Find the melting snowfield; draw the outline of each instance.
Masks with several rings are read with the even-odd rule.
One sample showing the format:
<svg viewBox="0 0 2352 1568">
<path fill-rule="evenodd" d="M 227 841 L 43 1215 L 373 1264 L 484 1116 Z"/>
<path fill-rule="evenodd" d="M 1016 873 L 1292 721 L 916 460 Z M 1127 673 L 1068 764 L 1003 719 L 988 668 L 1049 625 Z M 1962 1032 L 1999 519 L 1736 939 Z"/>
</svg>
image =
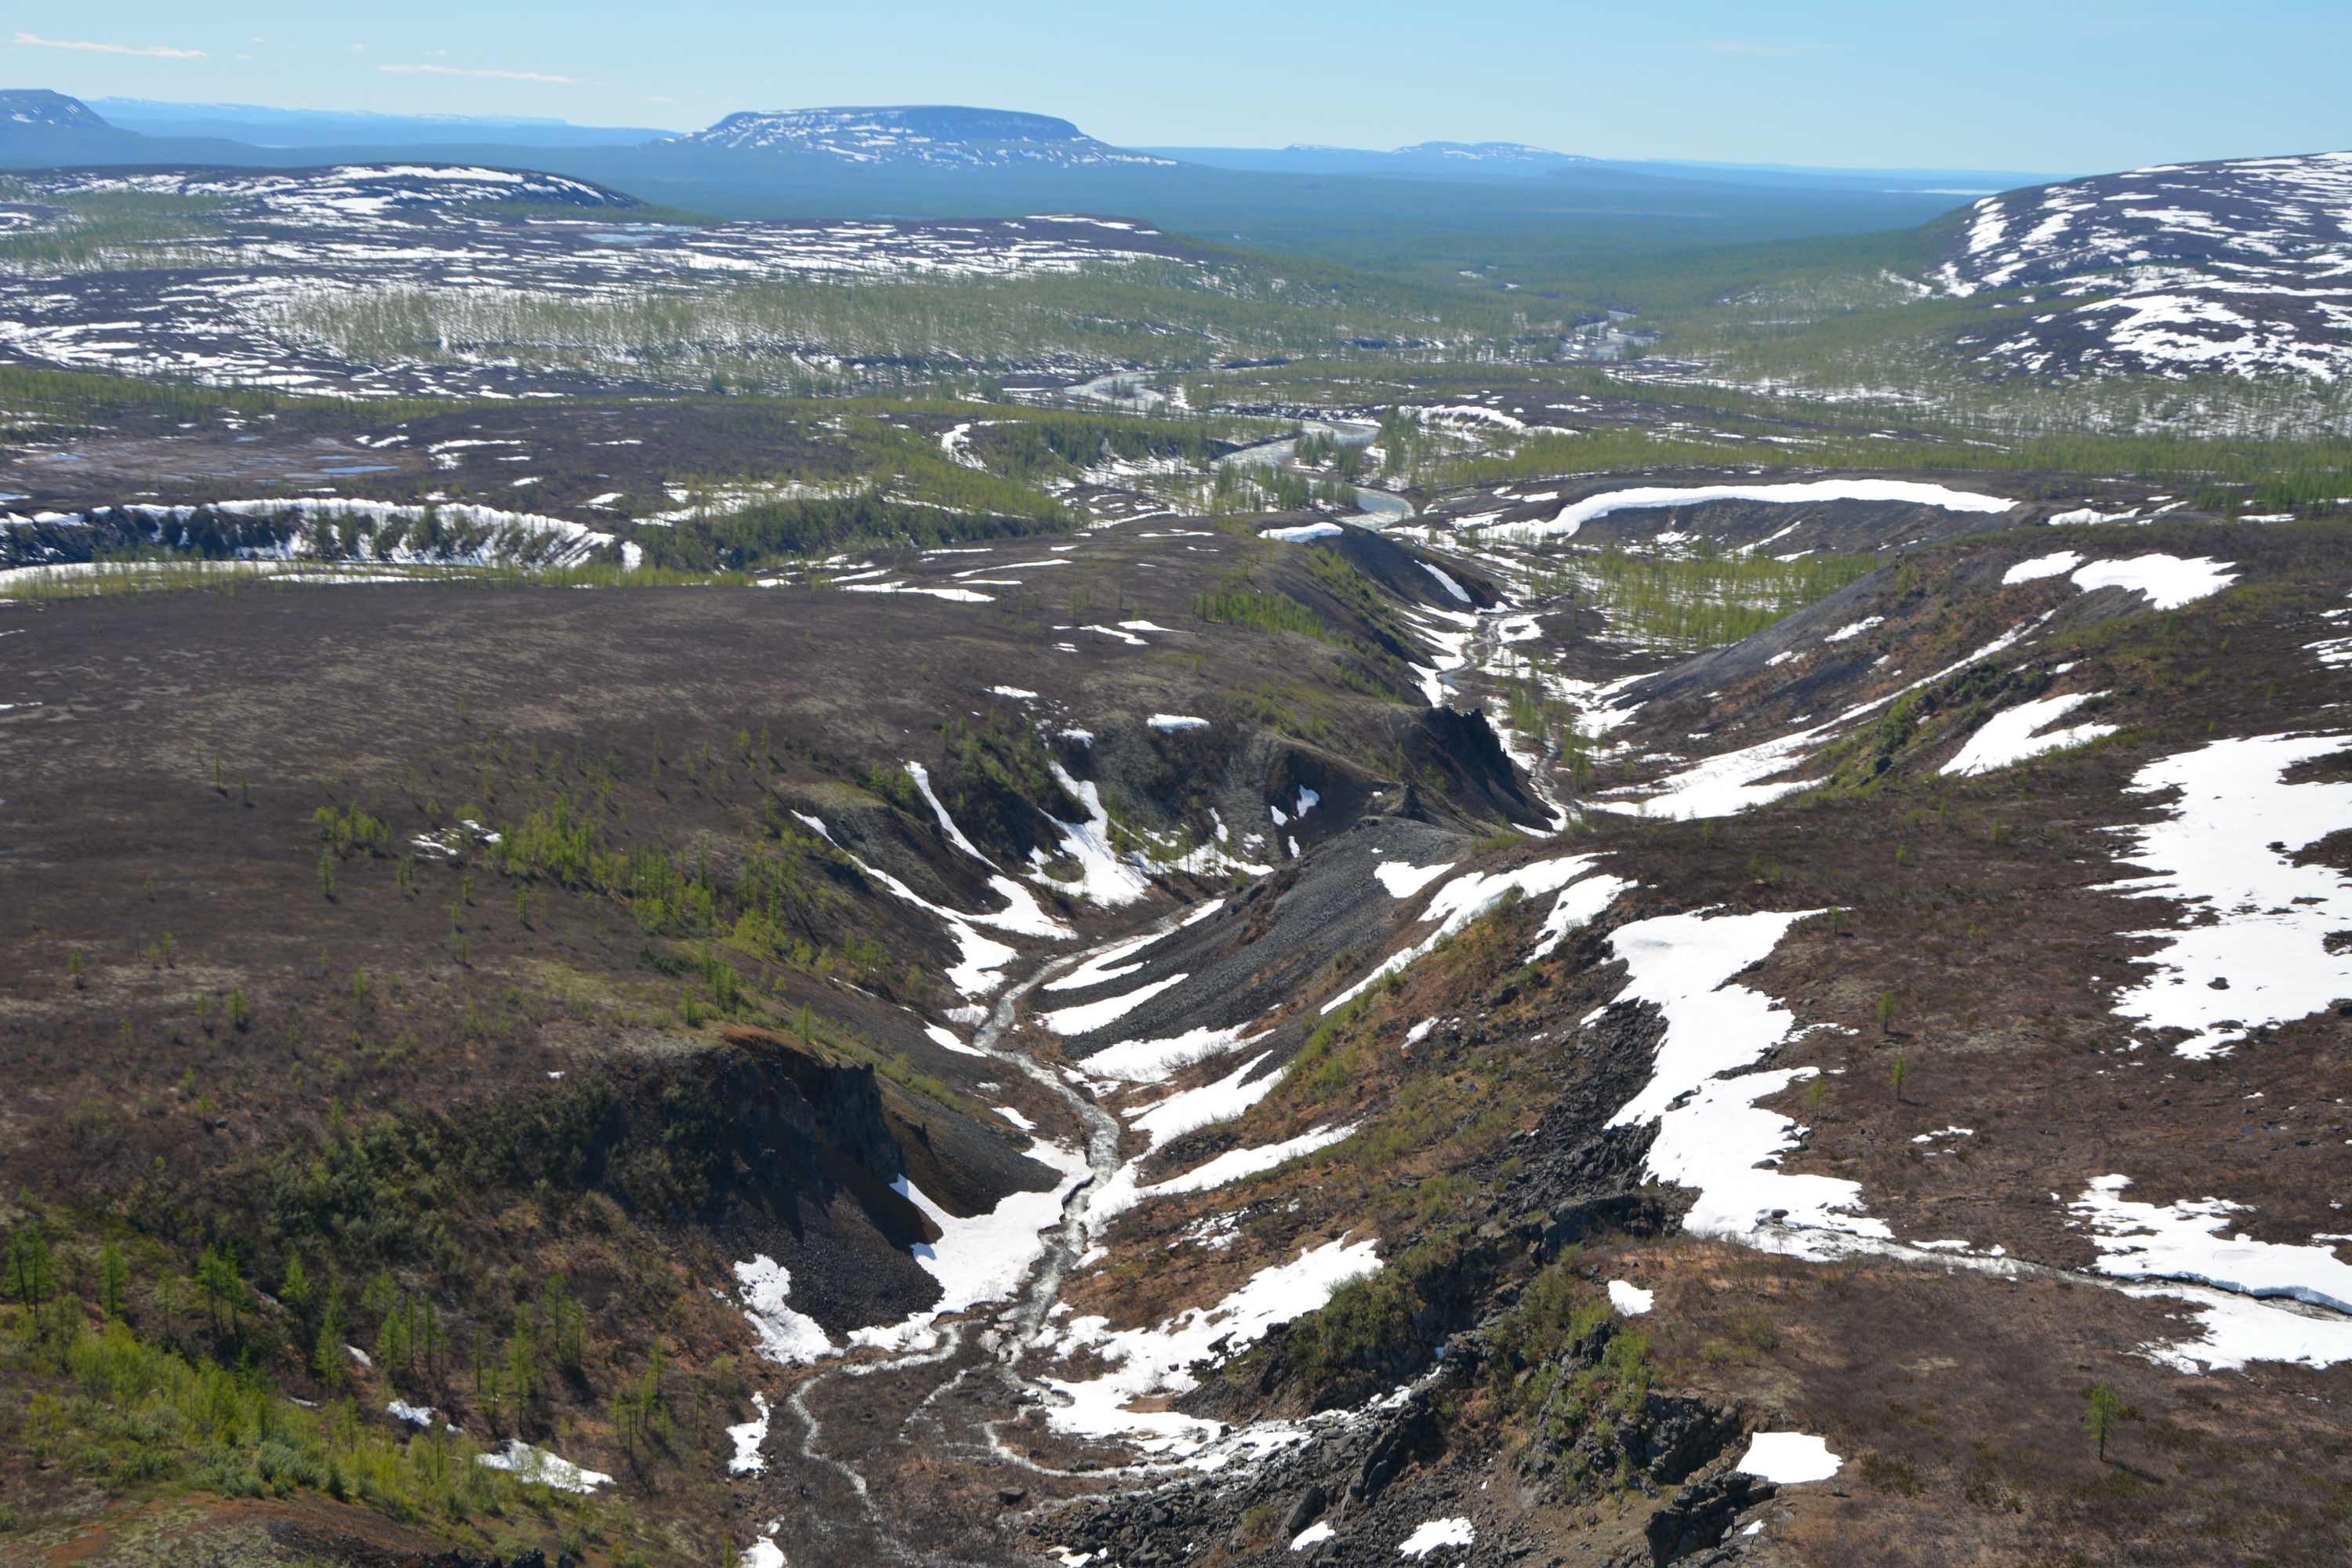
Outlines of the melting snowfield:
<svg viewBox="0 0 2352 1568">
<path fill-rule="evenodd" d="M 1550 520 L 1507 524 L 1511 534 L 1573 536 L 1586 521 L 1619 510 L 1686 507 L 1717 500 L 1740 500 L 1790 504 L 1838 500 L 1862 500 L 1931 506 L 1965 512 L 1990 513 L 2008 511 L 2019 504 L 2010 498 L 1986 495 L 1931 483 L 1871 479 L 1845 479 L 1800 482 L 1692 487 L 1637 487 L 1604 491 L 1568 505 Z"/>
<path fill-rule="evenodd" d="M 2192 1280 L 2255 1298 L 2287 1297 L 2352 1314 L 2352 1267 L 2338 1261 L 2328 1245 L 2294 1246 L 2257 1242 L 2244 1234 L 2225 1235 L 2232 1215 L 2249 1212 L 2245 1206 L 2219 1199 L 2182 1200 L 2162 1206 L 2122 1198 L 2131 1178 L 2117 1173 L 2095 1180 L 2071 1207 L 2094 1231 L 2103 1255 L 2096 1266 L 2104 1273 L 2132 1279 L 2160 1279 Z"/>
<path fill-rule="evenodd" d="M 2002 577 L 2004 585 L 2064 574 L 2084 593 L 2114 585 L 2146 596 L 2155 610 L 2173 609 L 2220 592 L 2235 582 L 2239 574 L 2230 563 L 2201 557 L 2185 559 L 2158 552 L 2123 560 L 2088 563 L 2075 552 L 2064 551 L 2012 565 Z"/>
<path fill-rule="evenodd" d="M 2050 728 L 2076 708 L 2105 693 L 2074 693 L 2032 700 L 1995 714 L 1972 735 L 1961 752 L 1939 770 L 1943 773 L 1965 776 L 1995 771 L 2035 756 L 2084 743 L 2116 731 L 2116 726 L 2090 723 L 2058 729 Z"/>
<path fill-rule="evenodd" d="M 753 282 L 903 277 L 1006 278 L 1191 254 L 1150 226 L 1059 215 L 971 221 L 748 220 L 696 225 L 653 224 L 632 216 L 635 199 L 583 181 L 467 165 L 401 163 L 299 170 L 67 171 L 19 176 L 44 194 L 136 192 L 208 197 L 224 204 L 204 229 L 169 243 L 143 270 L 135 249 L 105 272 L 0 277 L 0 358 L 46 365 L 344 395 L 533 395 L 587 387 L 593 379 L 538 371 L 488 324 L 570 306 L 642 309 L 646 301 Z M 428 308 L 459 324 L 432 354 L 341 353 L 327 323 L 402 320 Z M 645 386 L 655 377 L 645 363 L 613 349 L 601 384 Z M 789 357 L 806 346 L 782 340 L 758 343 L 743 341 Z M 511 201 L 533 204 L 523 222 L 496 212 Z"/>
<path fill-rule="evenodd" d="M 1871 1251 L 1995 1274 L 2029 1266 L 1958 1238 L 1905 1243 L 1864 1208 L 1859 1183 L 1779 1168 L 1808 1130 L 1759 1101 L 1803 1082 L 1816 1069 L 1762 1065 L 1797 1034 L 1790 1012 L 1738 980 L 1812 912 L 1698 912 L 1633 920 L 1609 936 L 1627 979 L 1613 1003 L 1654 1006 L 1664 1026 L 1648 1079 L 1616 1113 L 1612 1126 L 1654 1125 L 1643 1174 L 1695 1194 L 1687 1230 L 1816 1261 Z M 2134 781 L 2163 818 L 2123 832 L 2148 873 L 2119 887 L 2127 895 L 2189 900 L 2193 921 L 2161 931 L 2154 974 L 2116 998 L 2123 1015 L 2188 1033 L 2186 1055 L 2228 1048 L 2263 1023 L 2300 1016 L 2352 990 L 2352 957 L 2326 951 L 2344 879 L 2327 868 L 2294 865 L 2298 849 L 2352 820 L 2352 784 L 2288 782 L 2295 768 L 2342 751 L 2337 736 L 2286 735 L 2213 743 L 2147 764 Z M 2352 1302 L 2352 1272 L 2326 1244 L 2273 1245 L 2226 1234 L 2240 1208 L 2223 1196 L 2137 1203 L 2121 1173 L 2092 1184 L 2071 1206 L 2113 1290 L 2175 1301 L 2189 1322 L 2139 1353 L 2190 1373 L 2268 1358 L 2322 1364 L 2352 1358 L 2352 1325 L 2322 1312 Z M 1339 1283 L 1381 1267 L 1375 1243 L 1349 1235 L 1264 1267 L 1219 1300 L 1133 1330 L 1052 1310 L 1029 1347 L 1055 1432 L 1132 1442 L 1143 1454 L 1206 1469 L 1285 1436 L 1269 1427 L 1238 1435 L 1160 1406 L 1197 1384 L 1196 1364 L 1233 1355 L 1277 1324 L 1320 1307 Z M 957 1218 L 905 1179 L 898 1189 L 940 1227 L 941 1239 L 915 1252 L 942 1290 L 932 1310 L 848 1336 L 850 1350 L 930 1355 L 951 1332 L 939 1317 L 1016 1297 L 1058 1235 L 1093 1266 L 1118 1216 L 1160 1199 L 1211 1191 L 1347 1140 L 1354 1125 L 1322 1125 L 1255 1147 L 1235 1148 L 1146 1184 L 1138 1163 L 1035 1142 L 1029 1152 L 1065 1174 L 1051 1191 L 1011 1195 L 988 1215 Z M 1200 1028 L 1165 1037 L 1119 1040 L 1062 1073 L 1139 1135 L 1145 1155 L 1204 1125 L 1244 1115 L 1276 1081 L 1243 1028 Z M 1530 957 L 1542 957 L 1632 888 L 1589 855 L 1557 855 L 1498 873 L 1386 860 L 1367 879 L 1402 905 L 1403 947 L 1321 1006 L 1329 1015 L 1510 896 L 1549 900 Z M 1146 957 L 1163 927 L 1089 954 L 1030 994 L 1029 1018 L 1066 1037 L 1108 1030 L 1188 975 L 1157 973 Z M 919 767 L 908 770 L 949 845 L 986 868 L 1008 909 L 978 917 L 929 905 L 877 871 L 868 875 L 937 915 L 966 947 L 957 983 L 975 997 L 1002 987 L 1014 953 L 973 929 L 980 922 L 1055 938 L 1068 934 L 963 834 Z M 2080 591 L 2121 586 L 2164 608 L 2219 593 L 2239 575 L 2230 563 L 2156 555 L 2097 563 L 2063 551 L 2011 568 L 2011 583 L 2064 577 Z M 1890 700 L 1885 698 L 1820 725 L 1704 763 L 1670 780 L 1668 809 L 1722 810 L 1802 785 L 1759 782 L 1795 764 L 1820 738 Z M 2095 693 L 2060 693 L 2005 709 L 1979 727 L 1945 771 L 1972 775 L 2110 732 L 2108 725 L 2066 722 Z M 1090 786 L 1061 775 L 1086 815 L 1059 827 L 1087 897 L 1111 905 L 1142 898 L 1153 863 L 1111 848 L 1107 816 Z M 802 1365 L 843 1351 L 788 1304 L 790 1275 L 763 1257 L 737 1268 L 765 1354 Z M 1793 1432 L 1757 1434 L 1745 1468 L 1790 1482 L 1833 1477 L 1843 1464 L 1821 1438 Z M 2026 620 L 1909 690 L 2006 649 L 2049 619 Z M 1651 1310 L 1654 1295 L 1622 1279 L 1607 1284 L 1612 1307 L 1629 1317 Z M 1425 1522 L 1426 1550 L 1468 1543 L 1465 1521 Z M 1184 1234 L 1213 1248 L 1231 1243 L 1230 1225 L 1211 1213 Z M 1182 1068 L 1215 1061 L 1213 1076 L 1181 1090 L 1149 1089 Z M 756 1464 L 765 1410 L 735 1434 L 739 1464 Z M 1160 714 L 1163 730 L 1201 723 L 1188 714 Z M 1453 633 L 1466 664 L 1475 631 Z M 1924 1140 L 1970 1137 L 1956 1126 Z"/>
<path fill-rule="evenodd" d="M 2042 374 L 2127 370 L 2176 377 L 2208 372 L 2252 375 L 2288 371 L 2330 380 L 2352 368 L 2352 286 L 2346 282 L 2349 247 L 2341 217 L 2352 199 L 2352 153 L 2339 152 L 2146 168 L 1989 197 L 1976 203 L 1963 236 L 1937 277 L 1954 294 L 2026 287 L 2046 291 L 2021 299 L 2018 317 L 1974 337 L 1976 352 L 2013 370 Z"/>
<path fill-rule="evenodd" d="M 1113 1369 L 1102 1376 L 1084 1381 L 1044 1380 L 1066 1401 L 1048 1410 L 1048 1420 L 1055 1430 L 1084 1436 L 1139 1437 L 1144 1451 L 1166 1455 L 1194 1454 L 1219 1432 L 1219 1424 L 1170 1411 L 1136 1412 L 1125 1408 L 1130 1401 L 1151 1394 L 1186 1393 L 1199 1385 L 1187 1368 L 1194 1362 L 1236 1352 L 1260 1338 L 1270 1327 L 1321 1307 L 1334 1287 L 1350 1278 L 1380 1268 L 1375 1241 L 1353 1242 L 1345 1237 L 1303 1252 L 1294 1262 L 1263 1270 L 1239 1289 L 1209 1308 L 1191 1310 L 1155 1329 L 1111 1331 L 1103 1317 L 1074 1318 L 1060 1329 L 1049 1347 L 1064 1354 L 1083 1349 L 1101 1356 Z"/>
<path fill-rule="evenodd" d="M 1618 1002 L 1644 1001 L 1658 1006 L 1666 1025 L 1651 1080 L 1612 1118 L 1611 1126 L 1659 1121 L 1647 1168 L 1660 1180 L 1698 1190 L 1698 1197 L 1683 1223 L 1694 1234 L 1748 1237 L 1767 1224 L 1882 1237 L 1891 1235 L 1882 1222 L 1859 1215 L 1860 1184 L 1824 1176 L 1782 1173 L 1771 1168 L 1804 1131 L 1789 1119 L 1755 1104 L 1814 1070 L 1799 1068 L 1741 1072 L 1790 1036 L 1791 1016 L 1760 993 L 1732 984 L 1730 978 L 1769 954 L 1790 927 L 1815 912 L 1662 916 L 1621 926 L 1612 936 L 1612 950 L 1628 964 L 1628 983 Z"/>
<path fill-rule="evenodd" d="M 2179 792 L 2166 821 L 2116 830 L 2132 841 L 2122 855 L 2153 872 L 2117 886 L 2139 896 L 2178 900 L 2192 907 L 2183 928 L 2151 931 L 2167 944 L 2150 958 L 2158 973 L 2119 992 L 2114 1010 L 2154 1028 L 2187 1031 L 2175 1050 L 2200 1058 L 2231 1049 L 2253 1029 L 2313 1014 L 2352 994 L 2352 951 L 2332 951 L 2327 937 L 2347 924 L 2347 887 L 2342 875 L 2323 865 L 2294 865 L 2295 852 L 2352 824 L 2352 783 L 2289 783 L 2284 775 L 2296 764 L 2341 753 L 2347 742 L 2344 735 L 2281 735 L 2221 740 L 2142 767 L 2130 788 L 2140 793 Z"/>
</svg>

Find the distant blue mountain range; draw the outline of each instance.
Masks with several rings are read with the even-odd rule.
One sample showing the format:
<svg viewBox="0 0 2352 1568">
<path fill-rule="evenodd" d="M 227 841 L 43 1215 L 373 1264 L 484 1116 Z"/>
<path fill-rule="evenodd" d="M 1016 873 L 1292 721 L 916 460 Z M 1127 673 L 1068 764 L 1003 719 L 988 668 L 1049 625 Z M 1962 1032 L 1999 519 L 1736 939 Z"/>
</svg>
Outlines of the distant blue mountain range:
<svg viewBox="0 0 2352 1568">
<path fill-rule="evenodd" d="M 1188 146 L 1120 149 L 1087 136 L 1067 121 L 1044 115 L 951 106 L 842 108 L 738 112 L 700 132 L 685 133 L 652 127 L 584 126 L 545 117 L 385 114 L 363 111 L 287 109 L 236 103 L 192 104 L 121 98 L 79 101 L 50 92 L 0 93 L 0 118 L 11 100 L 47 100 L 33 122 L 83 131 L 120 131 L 151 138 L 237 142 L 260 150 L 510 146 L 541 148 L 635 147 L 653 143 L 773 153 L 866 164 L 907 163 L 932 168 L 1066 167 L 1169 161 L 1236 172 L 1499 181 L 1536 179 L 1575 169 L 1589 180 L 1604 170 L 1654 179 L 1801 189 L 1961 195 L 2033 186 L 2072 176 L 2054 173 L 1948 169 L 1855 169 L 1677 160 L 1605 160 L 1517 142 L 1429 142 L 1386 151 L 1300 144 L 1277 149 Z"/>
<path fill-rule="evenodd" d="M 1788 188 L 1974 195 L 2048 184 L 2071 176 L 2053 173 L 1939 169 L 1853 169 L 1665 160 L 1612 160 L 1558 152 L 1521 143 L 1429 142 L 1385 152 L 1297 143 L 1281 149 L 1154 146 L 1137 150 L 1192 163 L 1242 172 L 1495 180 L 1541 178 L 1570 171 L 1587 174 L 1606 170 L 1652 178 Z"/>
<path fill-rule="evenodd" d="M 687 134 L 643 127 L 586 127 L 530 118 L 412 116 L 106 100 L 103 116 L 75 99 L 43 89 L 0 90 L 0 169 L 141 165 L 264 167 L 413 162 L 548 172 L 614 187 L 676 214 L 738 217 L 1010 217 L 1048 212 L 1134 215 L 1199 241 L 1356 265 L 1404 268 L 1455 286 L 1509 256 L 1511 268 L 1556 276 L 1574 246 L 1593 257 L 1629 255 L 1622 247 L 1685 249 L 1829 236 L 1907 232 L 1979 193 L 2044 184 L 2043 176 L 1974 171 L 1852 171 L 1605 161 L 1513 142 L 1430 142 L 1384 153 L 1349 149 L 1129 149 L 1107 144 L 1056 116 L 967 106 L 870 106 L 743 111 Z"/>
<path fill-rule="evenodd" d="M 493 142 L 517 146 L 567 147 L 633 145 L 676 134 L 657 128 L 577 126 L 558 119 L 502 116 L 396 115 L 358 111 L 280 109 L 242 104 L 186 104 L 118 98 L 89 100 L 89 107 L 115 128 L 153 137 L 228 140 L 264 148 L 434 145 Z"/>
</svg>

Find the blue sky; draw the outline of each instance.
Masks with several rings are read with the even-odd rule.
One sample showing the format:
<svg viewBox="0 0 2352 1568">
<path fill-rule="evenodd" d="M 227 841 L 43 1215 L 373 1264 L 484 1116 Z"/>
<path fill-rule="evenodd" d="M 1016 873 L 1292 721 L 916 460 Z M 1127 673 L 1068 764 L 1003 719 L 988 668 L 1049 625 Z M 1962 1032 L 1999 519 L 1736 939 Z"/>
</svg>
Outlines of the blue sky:
<svg viewBox="0 0 2352 1568">
<path fill-rule="evenodd" d="M 407 0 L 397 5 L 314 0 L 16 0 L 0 31 L 8 86 L 54 88 L 72 94 L 411 112 L 543 115 L 583 123 L 698 127 L 736 109 L 856 103 L 960 102 L 1060 113 L 1103 139 L 1130 144 L 1391 146 L 1430 139 L 1522 141 L 1575 153 L 1878 167 L 1970 167 L 2077 173 L 2142 163 L 2352 146 L 2352 5 L 2344 0 L 2132 0 L 1726 4 L 1690 0 L 1612 5 L 1359 0 L 1347 7 L 1195 0 L 1170 5 L 916 0 L 862 5 L 724 0 L 652 6 L 600 0 Z"/>
</svg>

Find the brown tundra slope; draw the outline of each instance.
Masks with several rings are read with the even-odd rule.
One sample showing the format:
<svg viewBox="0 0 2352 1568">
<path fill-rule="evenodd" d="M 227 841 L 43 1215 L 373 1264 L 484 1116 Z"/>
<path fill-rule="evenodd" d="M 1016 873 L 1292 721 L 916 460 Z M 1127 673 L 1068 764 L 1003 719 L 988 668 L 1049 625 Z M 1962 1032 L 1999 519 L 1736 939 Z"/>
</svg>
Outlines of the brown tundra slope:
<svg viewBox="0 0 2352 1568">
<path fill-rule="evenodd" d="M 2352 1019 L 2342 679 L 2352 567 L 2345 523 L 2045 525 L 2032 507 L 1958 526 L 1907 507 L 1822 518 L 1840 551 L 1885 544 L 1876 571 L 1749 639 L 1691 657 L 1636 645 L 1533 552 L 1350 530 L 1288 542 L 1167 520 L 886 558 L 847 590 L 304 587 L 18 605 L 0 629 L 0 1045 L 12 1089 L 0 1120 L 11 1255 L 3 1542 L 29 1560 L 713 1562 L 2329 1563 L 2347 1554 L 2352 1162 L 2339 1059 Z M 1679 522 L 1747 543 L 1758 519 L 1738 508 Z"/>
</svg>

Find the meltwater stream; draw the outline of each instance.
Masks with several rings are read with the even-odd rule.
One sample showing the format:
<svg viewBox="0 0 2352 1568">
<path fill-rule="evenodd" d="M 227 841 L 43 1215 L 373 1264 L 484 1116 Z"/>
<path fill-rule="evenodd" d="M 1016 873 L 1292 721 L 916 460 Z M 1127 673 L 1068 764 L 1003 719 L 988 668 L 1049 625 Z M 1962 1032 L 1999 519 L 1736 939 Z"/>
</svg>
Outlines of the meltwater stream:
<svg viewBox="0 0 2352 1568">
<path fill-rule="evenodd" d="M 1079 952 L 1049 958 L 1001 996 L 972 1038 L 972 1046 L 1050 1089 L 1072 1108 L 1086 1129 L 1088 1174 L 1067 1194 L 1055 1235 L 1013 1304 L 1000 1311 L 990 1327 L 971 1317 L 940 1326 L 935 1348 L 836 1366 L 803 1380 L 784 1403 L 803 1427 L 798 1451 L 802 1458 L 838 1475 L 847 1486 L 878 1547 L 902 1562 L 920 1555 L 897 1537 L 873 1500 L 866 1479 L 856 1465 L 824 1451 L 823 1422 L 808 1403 L 808 1396 L 836 1378 L 866 1378 L 931 1365 L 946 1366 L 960 1358 L 969 1331 L 980 1329 L 982 1345 L 994 1358 L 988 1365 L 1021 1395 L 1035 1399 L 1038 1388 L 1016 1368 L 1057 1301 L 1066 1273 L 1085 1250 L 1085 1218 L 1092 1195 L 1118 1174 L 1123 1165 L 1118 1151 L 1122 1130 L 1118 1121 L 1082 1091 L 1024 1053 L 999 1044 L 1014 1023 L 1020 1000 L 1060 973 L 1137 940 L 1132 932 Z M 982 1423 L 987 1450 L 997 1462 L 1037 1474 L 1064 1475 L 1001 1442 L 994 1421 Z M 981 1366 L 966 1366 L 943 1380 L 908 1410 L 902 1426 L 951 1393 Z M 1173 911 L 1146 930 L 1156 940 L 1198 911 L 1188 907 Z M 1148 1466 L 1089 1472 L 1097 1477 L 1150 1473 L 1164 1467 Z"/>
<path fill-rule="evenodd" d="M 1354 500 L 1362 520 L 1351 524 L 1379 530 L 1410 521 L 1416 513 L 1412 503 L 1401 495 L 1364 486 L 1354 486 Z M 1271 467 L 1294 455 L 1297 438 L 1292 437 L 1244 447 L 1217 458 L 1218 467 Z M 1348 447 L 1368 446 L 1378 435 L 1379 426 L 1358 421 L 1306 419 L 1299 422 L 1302 434 L 1327 436 Z"/>
</svg>

